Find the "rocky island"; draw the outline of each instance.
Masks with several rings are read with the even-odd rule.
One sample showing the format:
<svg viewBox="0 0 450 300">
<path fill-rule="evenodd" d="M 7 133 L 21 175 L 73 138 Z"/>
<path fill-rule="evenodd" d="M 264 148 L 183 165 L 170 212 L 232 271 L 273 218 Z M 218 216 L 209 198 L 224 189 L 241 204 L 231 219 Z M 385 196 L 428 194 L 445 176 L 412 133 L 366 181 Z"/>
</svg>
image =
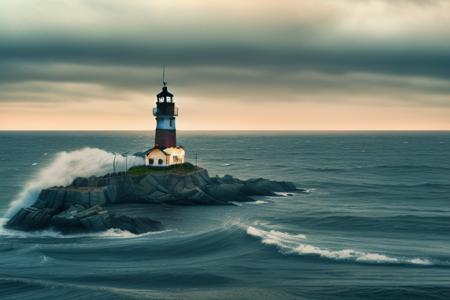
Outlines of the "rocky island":
<svg viewBox="0 0 450 300">
<path fill-rule="evenodd" d="M 163 79 L 162 91 L 156 95 L 156 106 L 153 110 L 156 122 L 154 146 L 146 151 L 133 154 L 144 161 L 144 165 L 125 168 L 126 172 L 115 172 L 115 155 L 113 162 L 114 173 L 99 177 L 77 178 L 68 186 L 60 186 L 43 189 L 34 204 L 19 210 L 6 224 L 7 228 L 22 230 L 37 230 L 52 228 L 64 233 L 88 231 L 102 231 L 115 228 L 138 234 L 163 229 L 163 224 L 156 220 L 150 219 L 146 213 L 137 215 L 125 209 L 137 204 L 160 205 L 230 205 L 237 202 L 253 201 L 252 196 L 272 196 L 279 192 L 290 192 L 299 191 L 293 183 L 273 181 L 261 178 L 242 181 L 229 175 L 221 177 L 210 177 L 207 170 L 185 162 L 185 149 L 177 144 L 175 120 L 178 115 L 178 109 L 175 105 L 173 94 L 168 91 L 167 82 Z M 113 209 L 119 205 L 126 207 L 118 213 Z"/>
<path fill-rule="evenodd" d="M 64 233 L 69 233 L 91 231 L 102 231 L 112 228 L 116 228 L 138 234 L 153 231 L 163 230 L 164 226 L 161 222 L 143 216 L 121 215 L 111 212 L 108 208 L 118 204 L 126 205 L 135 203 L 158 205 L 231 205 L 235 202 L 255 201 L 250 196 L 274 196 L 278 192 L 290 192 L 303 191 L 296 188 L 294 184 L 287 182 L 273 181 L 261 178 L 245 180 L 240 180 L 229 175 L 221 177 L 210 177 L 207 170 L 187 163 L 161 169 L 144 166 L 131 167 L 127 172 L 105 175 L 100 177 L 76 178 L 70 185 L 43 189 L 33 205 L 20 209 L 6 224 L 6 228 L 21 230 L 37 230 L 52 228 Z"/>
</svg>

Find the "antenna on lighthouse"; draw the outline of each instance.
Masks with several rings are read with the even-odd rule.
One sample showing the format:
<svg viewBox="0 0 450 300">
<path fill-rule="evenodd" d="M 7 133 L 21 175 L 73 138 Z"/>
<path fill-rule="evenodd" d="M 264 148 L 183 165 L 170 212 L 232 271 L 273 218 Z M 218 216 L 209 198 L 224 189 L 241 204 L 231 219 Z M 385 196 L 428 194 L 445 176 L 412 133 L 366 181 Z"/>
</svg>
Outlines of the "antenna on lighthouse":
<svg viewBox="0 0 450 300">
<path fill-rule="evenodd" d="M 166 86 L 167 84 L 167 82 L 165 80 L 165 63 L 163 66 L 163 85 Z"/>
</svg>

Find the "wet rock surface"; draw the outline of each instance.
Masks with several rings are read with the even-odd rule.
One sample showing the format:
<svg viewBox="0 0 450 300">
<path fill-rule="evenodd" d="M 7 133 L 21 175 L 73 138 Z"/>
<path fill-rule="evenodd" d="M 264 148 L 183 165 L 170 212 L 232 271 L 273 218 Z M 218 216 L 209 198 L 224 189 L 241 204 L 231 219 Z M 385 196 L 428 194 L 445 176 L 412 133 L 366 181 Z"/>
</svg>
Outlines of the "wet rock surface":
<svg viewBox="0 0 450 300">
<path fill-rule="evenodd" d="M 303 191 L 296 188 L 294 184 L 287 182 L 273 181 L 261 178 L 243 181 L 228 175 L 221 177 L 210 177 L 205 169 L 199 168 L 197 170 L 184 174 L 171 173 L 165 174 L 130 175 L 124 173 L 99 177 L 77 178 L 69 186 L 48 188 L 41 191 L 36 201 L 32 206 L 20 209 L 7 223 L 5 227 L 21 230 L 39 230 L 47 228 L 54 228 L 62 232 L 97 231 L 102 231 L 112 228 L 116 228 L 129 231 L 137 234 L 164 229 L 160 222 L 142 216 L 124 215 L 118 215 L 109 211 L 108 206 L 119 204 L 145 203 L 155 205 L 159 204 L 174 205 L 229 205 L 233 202 L 253 201 L 252 196 L 274 196 L 276 192 L 290 192 Z"/>
</svg>

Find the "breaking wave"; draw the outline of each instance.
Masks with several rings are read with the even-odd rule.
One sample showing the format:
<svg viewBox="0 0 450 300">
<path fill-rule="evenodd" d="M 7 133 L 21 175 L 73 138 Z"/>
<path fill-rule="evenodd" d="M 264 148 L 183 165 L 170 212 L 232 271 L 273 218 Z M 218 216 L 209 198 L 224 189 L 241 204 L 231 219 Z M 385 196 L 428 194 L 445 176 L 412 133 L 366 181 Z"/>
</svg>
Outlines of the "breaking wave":
<svg viewBox="0 0 450 300">
<path fill-rule="evenodd" d="M 36 199 L 40 191 L 45 188 L 70 184 L 75 178 L 79 177 L 98 176 L 113 172 L 113 163 L 115 160 L 116 170 L 121 171 L 125 169 L 125 160 L 129 166 L 143 164 L 143 158 L 135 156 L 130 156 L 127 158 L 121 155 L 117 155 L 97 148 L 85 148 L 74 151 L 65 151 L 57 153 L 53 161 L 43 168 L 28 181 L 23 189 L 19 194 L 10 204 L 6 216 L 8 218 L 15 214 L 20 208 L 31 205 Z"/>
<path fill-rule="evenodd" d="M 386 264 L 405 264 L 427 266 L 434 264 L 429 259 L 423 258 L 406 258 L 394 257 L 378 253 L 366 252 L 350 249 L 336 250 L 332 250 L 311 245 L 304 243 L 306 236 L 302 234 L 294 235 L 280 231 L 270 230 L 268 231 L 249 226 L 246 231 L 248 235 L 260 238 L 263 244 L 272 245 L 276 246 L 283 254 L 313 255 L 328 259 L 348 261 L 373 264 L 379 263 Z"/>
</svg>

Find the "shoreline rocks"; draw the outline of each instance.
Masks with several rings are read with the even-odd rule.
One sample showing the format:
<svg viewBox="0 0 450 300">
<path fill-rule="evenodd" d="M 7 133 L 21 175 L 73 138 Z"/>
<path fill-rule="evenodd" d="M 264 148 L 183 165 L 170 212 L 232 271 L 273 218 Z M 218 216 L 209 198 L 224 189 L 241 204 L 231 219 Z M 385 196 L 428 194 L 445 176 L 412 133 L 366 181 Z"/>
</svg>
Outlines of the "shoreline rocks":
<svg viewBox="0 0 450 300">
<path fill-rule="evenodd" d="M 252 196 L 274 196 L 276 192 L 288 192 L 303 191 L 296 188 L 294 184 L 288 182 L 272 181 L 261 178 L 243 181 L 228 175 L 210 178 L 206 169 L 198 168 L 185 174 L 169 173 L 152 173 L 144 175 L 132 175 L 123 173 L 114 176 L 106 175 L 101 177 L 77 178 L 69 186 L 48 188 L 41 191 L 36 201 L 32 206 L 20 209 L 6 224 L 7 228 L 22 230 L 38 230 L 48 228 L 53 228 L 63 232 L 103 231 L 112 228 L 117 228 L 138 234 L 150 231 L 163 230 L 163 225 L 159 222 L 148 218 L 113 214 L 108 211 L 108 206 L 116 204 L 146 203 L 151 204 L 182 205 L 232 205 L 231 202 L 240 202 L 253 201 Z"/>
</svg>

